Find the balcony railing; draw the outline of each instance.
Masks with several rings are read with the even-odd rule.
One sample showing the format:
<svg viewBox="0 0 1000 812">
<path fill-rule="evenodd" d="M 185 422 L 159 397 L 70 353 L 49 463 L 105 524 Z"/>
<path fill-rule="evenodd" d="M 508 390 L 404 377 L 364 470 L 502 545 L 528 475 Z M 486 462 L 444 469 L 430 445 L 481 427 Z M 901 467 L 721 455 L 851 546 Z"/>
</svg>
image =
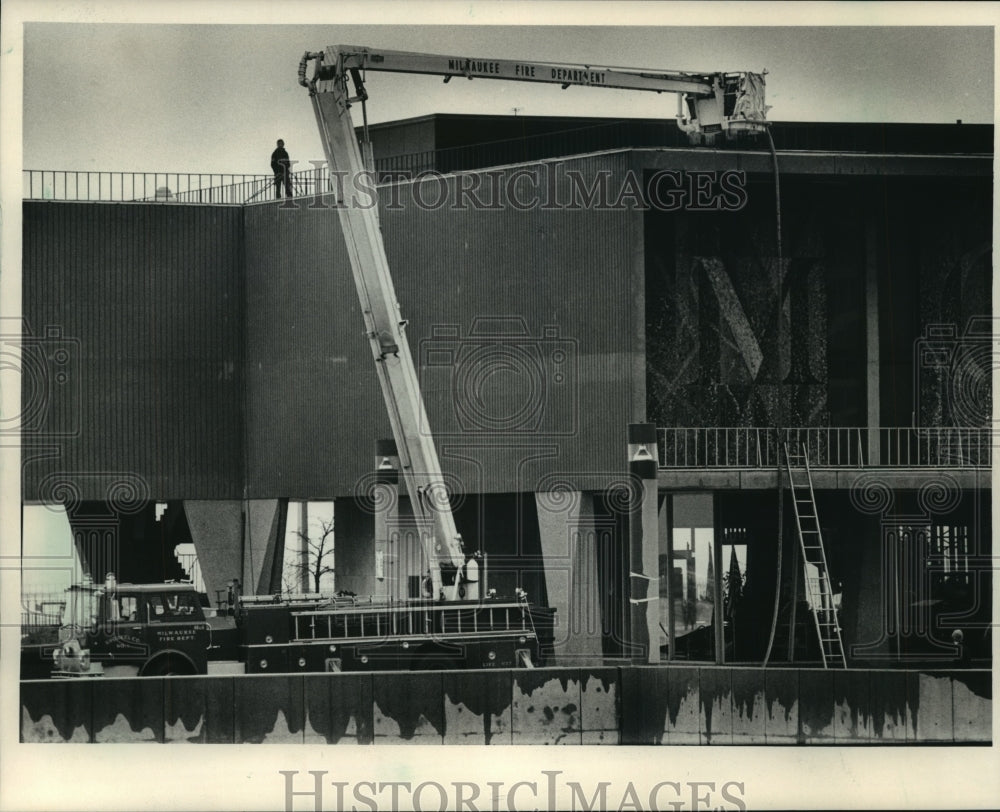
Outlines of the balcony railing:
<svg viewBox="0 0 1000 812">
<path fill-rule="evenodd" d="M 775 468 L 780 462 L 779 452 L 783 440 L 795 443 L 806 452 L 812 467 L 960 467 L 987 468 L 991 466 L 992 434 L 991 429 L 886 427 L 877 429 L 841 427 L 805 427 L 781 429 L 753 427 L 701 427 L 697 428 L 658 428 L 659 463 L 661 468 Z"/>
</svg>

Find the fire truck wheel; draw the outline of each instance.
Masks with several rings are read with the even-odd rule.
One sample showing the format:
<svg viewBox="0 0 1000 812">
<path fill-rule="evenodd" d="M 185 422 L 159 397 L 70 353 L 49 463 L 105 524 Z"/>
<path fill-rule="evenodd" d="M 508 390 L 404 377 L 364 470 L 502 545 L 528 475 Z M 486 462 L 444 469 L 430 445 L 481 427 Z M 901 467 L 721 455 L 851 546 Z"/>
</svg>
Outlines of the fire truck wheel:
<svg viewBox="0 0 1000 812">
<path fill-rule="evenodd" d="M 144 667 L 140 676 L 148 676 L 157 677 L 179 675 L 193 675 L 195 671 L 191 664 L 180 657 L 165 656 L 153 660 Z"/>
</svg>

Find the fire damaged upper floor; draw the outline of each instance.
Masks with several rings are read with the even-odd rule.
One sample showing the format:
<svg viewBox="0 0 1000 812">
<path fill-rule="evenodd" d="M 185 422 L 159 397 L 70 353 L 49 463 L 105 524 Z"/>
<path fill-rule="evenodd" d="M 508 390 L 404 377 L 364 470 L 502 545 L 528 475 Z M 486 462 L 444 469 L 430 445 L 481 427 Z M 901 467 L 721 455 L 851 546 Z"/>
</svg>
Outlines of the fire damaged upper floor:
<svg viewBox="0 0 1000 812">
<path fill-rule="evenodd" d="M 447 475 L 474 494 L 543 491 L 553 480 L 590 490 L 606 487 L 625 471 L 626 425 L 642 421 L 658 425 L 662 487 L 774 488 L 781 440 L 792 436 L 809 447 L 820 488 L 847 488 L 866 469 L 890 469 L 917 488 L 924 473 L 946 467 L 974 487 L 988 487 L 992 445 L 992 126 L 774 124 L 775 154 L 759 141 L 693 148 L 675 139 L 670 122 L 436 116 L 372 127 L 380 186 L 353 180 L 334 190 L 318 168 L 302 175 L 293 200 L 277 202 L 267 179 L 243 197 L 181 196 L 174 179 L 168 195 L 130 195 L 123 175 L 112 198 L 70 193 L 69 178 L 49 179 L 23 203 L 24 498 L 44 503 L 67 478 L 82 499 L 104 499 L 109 471 L 135 478 L 151 500 L 352 496 L 371 469 L 374 441 L 390 434 L 335 211 L 336 205 L 376 205 L 438 452 Z"/>
</svg>

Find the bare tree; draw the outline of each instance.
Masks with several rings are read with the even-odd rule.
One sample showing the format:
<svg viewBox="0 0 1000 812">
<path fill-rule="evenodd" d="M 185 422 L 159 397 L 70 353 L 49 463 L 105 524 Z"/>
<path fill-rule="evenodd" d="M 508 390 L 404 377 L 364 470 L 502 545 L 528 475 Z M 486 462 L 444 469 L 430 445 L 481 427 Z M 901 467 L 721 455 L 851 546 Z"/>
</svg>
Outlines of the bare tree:
<svg viewBox="0 0 1000 812">
<path fill-rule="evenodd" d="M 295 531 L 305 547 L 305 561 L 299 560 L 286 562 L 286 567 L 290 567 L 296 574 L 296 583 L 305 576 L 312 582 L 314 592 L 319 593 L 322 578 L 325 574 L 336 572 L 333 565 L 334 547 L 334 527 L 335 523 L 333 519 L 321 519 L 319 523 L 319 530 L 317 534 L 311 535 L 307 532 L 302 530 Z M 287 580 L 283 579 L 286 589 L 289 585 Z"/>
</svg>

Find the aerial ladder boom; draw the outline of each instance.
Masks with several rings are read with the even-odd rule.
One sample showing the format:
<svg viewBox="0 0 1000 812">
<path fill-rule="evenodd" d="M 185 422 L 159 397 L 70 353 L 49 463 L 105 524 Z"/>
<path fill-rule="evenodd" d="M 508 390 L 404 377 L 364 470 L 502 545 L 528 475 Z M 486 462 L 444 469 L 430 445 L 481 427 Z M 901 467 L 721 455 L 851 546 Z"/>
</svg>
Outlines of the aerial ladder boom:
<svg viewBox="0 0 1000 812">
<path fill-rule="evenodd" d="M 367 100 L 363 74 L 366 70 L 441 75 L 447 83 L 452 77 L 499 79 L 560 84 L 564 89 L 573 85 L 679 93 L 678 125 L 694 140 L 710 139 L 721 132 L 728 137 L 739 131 L 757 131 L 766 126 L 762 74 L 740 73 L 697 74 L 430 55 L 353 46 L 331 46 L 320 52 L 306 52 L 299 65 L 299 82 L 309 90 L 327 158 L 334 177 L 356 179 L 368 170 L 362 157 L 349 110 L 353 102 Z M 398 451 L 401 472 L 417 521 L 430 572 L 433 597 L 451 600 L 475 596 L 475 559 L 468 559 L 456 527 L 427 416 L 388 265 L 375 206 L 352 206 L 347 199 L 337 209 L 365 322 L 365 326 Z M 310 61 L 315 64 L 312 77 L 307 76 Z M 349 77 L 356 95 L 350 94 Z M 473 589 L 462 590 L 463 581 Z"/>
<path fill-rule="evenodd" d="M 434 598 L 455 599 L 464 574 L 465 554 L 453 517 L 433 439 L 426 431 L 428 424 L 424 404 L 389 269 L 375 207 L 354 206 L 345 200 L 337 209 L 364 318 L 365 327 L 398 450 L 401 474 L 409 495 L 429 567 Z M 341 177 L 358 178 L 365 171 L 349 110 L 351 100 L 344 74 L 315 82 L 310 88 L 313 106 L 330 168 Z M 444 590 L 441 566 L 454 571 L 454 581 Z"/>
<path fill-rule="evenodd" d="M 490 79 L 556 84 L 564 88 L 579 86 L 672 93 L 678 94 L 678 125 L 696 141 L 709 140 L 721 132 L 729 138 L 741 131 L 759 132 L 766 126 L 765 81 L 763 73 L 743 72 L 701 73 L 623 68 L 425 54 L 365 47 L 341 45 L 328 47 L 323 53 L 307 53 L 304 61 L 314 60 L 316 64 L 313 82 L 320 82 L 351 74 L 361 99 L 365 98 L 362 76 L 367 71 L 439 75 L 447 82 L 456 77 Z M 307 82 L 300 67 L 300 81 Z"/>
</svg>

